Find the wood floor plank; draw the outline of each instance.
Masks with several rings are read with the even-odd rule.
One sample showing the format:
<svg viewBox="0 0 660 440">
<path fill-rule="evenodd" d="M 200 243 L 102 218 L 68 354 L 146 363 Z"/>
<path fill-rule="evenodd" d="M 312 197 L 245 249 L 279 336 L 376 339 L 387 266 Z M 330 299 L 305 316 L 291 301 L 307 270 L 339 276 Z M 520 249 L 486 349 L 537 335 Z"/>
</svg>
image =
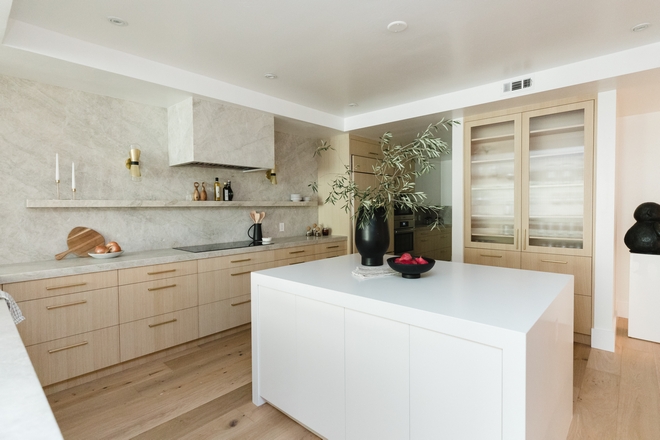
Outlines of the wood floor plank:
<svg viewBox="0 0 660 440">
<path fill-rule="evenodd" d="M 571 440 L 607 440 L 616 438 L 616 418 L 611 416 L 617 412 L 619 385 L 619 376 L 609 373 L 587 368 L 585 372 L 578 398 L 574 405 L 574 412 L 569 434 L 567 438 Z"/>
<path fill-rule="evenodd" d="M 252 387 L 250 383 L 236 389 L 190 411 L 157 426 L 137 436 L 132 439 L 139 440 L 183 439 L 190 433 L 228 414 L 235 412 L 235 408 L 250 402 L 251 398 Z M 231 427 L 236 426 L 239 422 L 237 418 L 230 418 L 228 424 Z"/>
<path fill-rule="evenodd" d="M 660 389 L 658 385 L 657 370 L 653 353 L 635 350 L 624 346 L 622 353 L 621 373 L 617 423 L 617 439 L 660 439 Z"/>
<path fill-rule="evenodd" d="M 574 343 L 573 370 L 573 402 L 575 403 L 578 397 L 583 380 L 591 349 L 589 346 L 582 344 Z"/>
<path fill-rule="evenodd" d="M 621 353 L 604 351 L 605 350 L 591 349 L 588 360 L 587 367 L 596 370 L 618 375 L 620 375 L 621 367 Z"/>
</svg>

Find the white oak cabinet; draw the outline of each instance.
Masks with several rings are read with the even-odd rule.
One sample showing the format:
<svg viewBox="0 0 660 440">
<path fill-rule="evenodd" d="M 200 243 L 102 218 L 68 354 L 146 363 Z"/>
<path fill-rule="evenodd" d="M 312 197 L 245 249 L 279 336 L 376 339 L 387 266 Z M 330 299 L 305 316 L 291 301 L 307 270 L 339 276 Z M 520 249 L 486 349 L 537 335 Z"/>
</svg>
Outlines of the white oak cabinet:
<svg viewBox="0 0 660 440">
<path fill-rule="evenodd" d="M 593 202 L 594 101 L 588 100 L 558 105 L 522 109 L 495 116 L 478 116 L 468 119 L 465 124 L 465 211 L 464 262 L 469 263 L 573 274 L 575 278 L 575 333 L 589 336 L 592 324 L 592 296 Z"/>
<path fill-rule="evenodd" d="M 109 366 L 119 362 L 119 333 L 117 275 L 117 271 L 108 271 L 101 274 L 88 274 L 4 284 L 2 288 L 13 296 L 27 319 L 17 327 L 41 383 L 44 386 Z"/>
</svg>

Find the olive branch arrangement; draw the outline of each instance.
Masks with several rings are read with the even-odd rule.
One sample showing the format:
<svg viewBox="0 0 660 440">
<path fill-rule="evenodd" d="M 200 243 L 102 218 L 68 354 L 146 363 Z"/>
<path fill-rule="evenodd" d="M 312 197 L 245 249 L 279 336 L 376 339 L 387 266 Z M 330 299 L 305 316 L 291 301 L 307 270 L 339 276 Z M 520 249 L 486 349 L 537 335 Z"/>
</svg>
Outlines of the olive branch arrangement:
<svg viewBox="0 0 660 440">
<path fill-rule="evenodd" d="M 429 205 L 423 204 L 427 198 L 425 192 L 415 191 L 414 178 L 428 173 L 435 168 L 430 160 L 451 152 L 450 146 L 436 134 L 441 129 L 449 130 L 452 126 L 460 124 L 456 121 L 443 119 L 437 123 L 429 125 L 423 133 L 419 134 L 410 142 L 404 145 L 391 145 L 392 133 L 386 131 L 380 139 L 382 157 L 372 169 L 378 183 L 376 187 L 359 188 L 351 178 L 351 168 L 345 165 L 345 172 L 339 175 L 329 184 L 330 191 L 324 202 L 334 204 L 343 203 L 342 208 L 347 213 L 353 212 L 354 205 L 358 207 L 356 212 L 358 228 L 363 228 L 377 213 L 384 216 L 395 206 L 410 209 L 414 212 L 420 211 L 438 213 L 444 210 L 442 206 Z M 324 140 L 315 151 L 314 156 L 334 149 Z M 437 214 L 430 228 L 435 228 L 442 225 L 442 220 Z M 314 182 L 309 185 L 314 192 L 318 194 L 318 183 Z"/>
</svg>

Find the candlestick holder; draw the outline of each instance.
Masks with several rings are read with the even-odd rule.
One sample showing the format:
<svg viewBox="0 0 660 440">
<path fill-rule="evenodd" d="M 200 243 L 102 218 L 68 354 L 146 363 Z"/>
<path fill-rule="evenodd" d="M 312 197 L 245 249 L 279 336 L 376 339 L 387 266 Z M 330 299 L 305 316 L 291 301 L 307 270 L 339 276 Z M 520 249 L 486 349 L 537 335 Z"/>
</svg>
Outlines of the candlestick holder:
<svg viewBox="0 0 660 440">
<path fill-rule="evenodd" d="M 60 180 L 58 180 L 60 179 L 56 180 L 56 186 L 57 200 L 61 199 L 60 198 L 60 192 L 59 188 Z"/>
<path fill-rule="evenodd" d="M 76 189 L 74 188 L 72 188 L 72 200 L 76 200 Z"/>
</svg>

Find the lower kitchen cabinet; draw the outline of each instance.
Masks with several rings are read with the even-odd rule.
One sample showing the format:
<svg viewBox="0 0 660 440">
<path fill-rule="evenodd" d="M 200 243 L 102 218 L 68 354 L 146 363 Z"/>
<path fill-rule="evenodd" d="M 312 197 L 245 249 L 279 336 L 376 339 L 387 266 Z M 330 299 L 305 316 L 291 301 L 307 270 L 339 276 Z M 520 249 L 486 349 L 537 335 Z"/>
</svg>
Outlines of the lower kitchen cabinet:
<svg viewBox="0 0 660 440">
<path fill-rule="evenodd" d="M 193 307 L 187 309 L 120 324 L 120 357 L 122 362 L 193 340 L 198 338 L 198 307 Z"/>
<path fill-rule="evenodd" d="M 197 287 L 197 274 L 183 276 L 120 286 L 119 291 L 119 312 L 120 322 L 123 323 L 197 306 L 198 302 Z"/>
<path fill-rule="evenodd" d="M 438 229 L 430 229 L 427 227 L 415 228 L 414 241 L 414 254 L 427 257 L 437 260 L 451 261 L 451 228 L 447 227 Z"/>
<path fill-rule="evenodd" d="M 199 337 L 203 337 L 245 324 L 251 322 L 251 296 L 249 294 L 241 296 L 235 297 L 229 299 L 203 304 L 199 306 Z"/>
<path fill-rule="evenodd" d="M 42 386 L 48 385 L 110 366 L 120 362 L 119 349 L 119 326 L 114 326 L 25 347 Z"/>
<path fill-rule="evenodd" d="M 470 264 L 475 264 L 520 269 L 520 264 L 521 256 L 520 252 L 472 248 L 464 248 L 464 262 Z"/>
</svg>

